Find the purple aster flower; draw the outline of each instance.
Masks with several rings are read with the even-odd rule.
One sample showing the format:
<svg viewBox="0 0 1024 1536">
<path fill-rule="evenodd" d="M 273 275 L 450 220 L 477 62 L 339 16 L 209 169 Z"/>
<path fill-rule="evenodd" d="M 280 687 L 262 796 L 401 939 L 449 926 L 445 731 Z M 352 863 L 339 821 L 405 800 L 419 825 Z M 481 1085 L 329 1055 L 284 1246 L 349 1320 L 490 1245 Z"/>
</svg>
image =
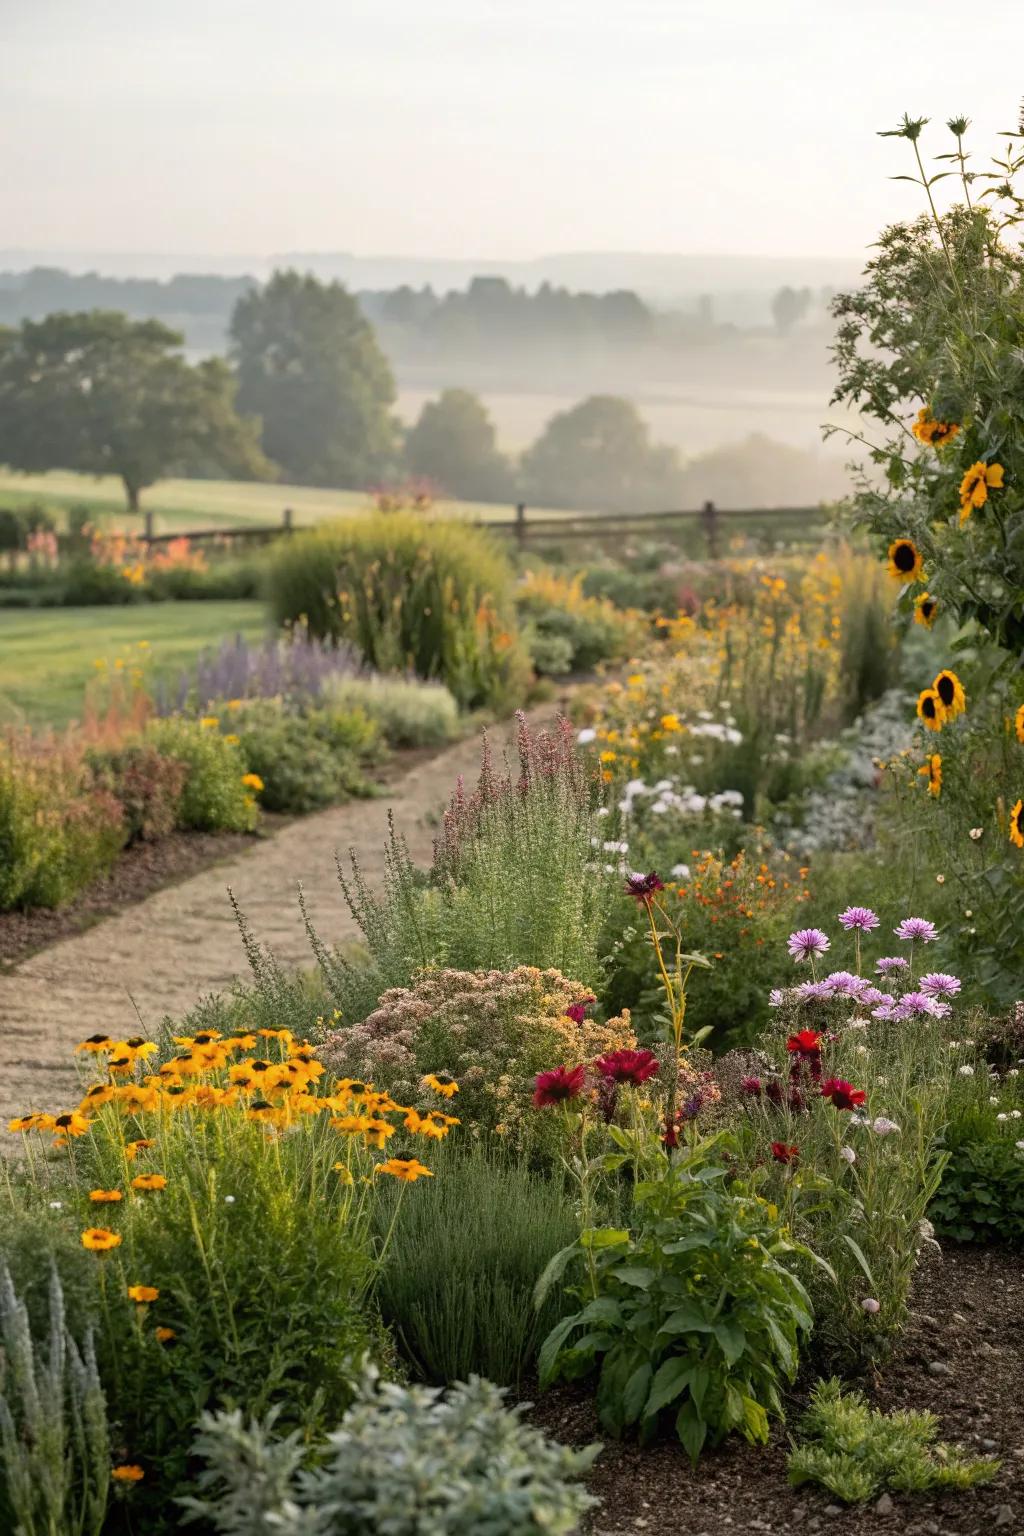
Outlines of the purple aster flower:
<svg viewBox="0 0 1024 1536">
<path fill-rule="evenodd" d="M 854 998 L 859 997 L 867 985 L 865 980 L 848 971 L 838 971 L 825 978 L 825 984 L 829 986 L 834 994 Z"/>
<path fill-rule="evenodd" d="M 909 964 L 906 958 L 902 956 L 892 956 L 879 958 L 876 963 L 876 971 L 881 975 L 885 976 L 894 972 L 907 969 Z"/>
<path fill-rule="evenodd" d="M 899 1013 L 894 1006 L 894 1000 L 890 998 L 886 1003 L 881 1004 L 872 1010 L 872 1017 L 879 1020 L 886 1021 L 891 1021 L 900 1017 Z"/>
<path fill-rule="evenodd" d="M 784 989 L 774 988 L 769 992 L 768 1005 L 773 1008 L 782 1007 L 786 999 L 786 993 Z"/>
<path fill-rule="evenodd" d="M 884 992 L 873 986 L 867 985 L 860 993 L 858 999 L 861 1003 L 867 1006 L 891 1006 L 895 1000 L 892 995 Z"/>
<path fill-rule="evenodd" d="M 831 987 L 827 981 L 815 982 L 804 982 L 794 989 L 794 994 L 799 1002 L 818 1001 L 825 1001 L 831 999 L 834 995 Z"/>
<path fill-rule="evenodd" d="M 812 955 L 823 955 L 830 947 L 830 940 L 822 930 L 815 928 L 807 928 L 796 931 L 788 937 L 788 952 L 796 963 L 810 959 Z"/>
<path fill-rule="evenodd" d="M 849 906 L 845 911 L 838 915 L 838 920 L 845 930 L 849 931 L 853 930 L 868 931 L 878 928 L 880 924 L 878 916 L 868 908 L 857 906 Z"/>
<path fill-rule="evenodd" d="M 935 999 L 922 991 L 914 991 L 906 994 L 900 1001 L 898 1007 L 899 1014 L 905 1018 L 911 1017 L 918 1014 L 934 1017 L 940 1016 Z"/>
<path fill-rule="evenodd" d="M 902 940 L 912 942 L 921 942 L 926 943 L 934 941 L 938 937 L 935 925 L 930 921 L 914 917 L 909 917 L 901 921 L 894 931 L 895 935 Z"/>
<path fill-rule="evenodd" d="M 955 996 L 960 992 L 962 984 L 959 978 L 947 973 L 933 972 L 921 977 L 919 984 L 919 990 L 933 997 L 942 997 L 947 998 Z"/>
</svg>

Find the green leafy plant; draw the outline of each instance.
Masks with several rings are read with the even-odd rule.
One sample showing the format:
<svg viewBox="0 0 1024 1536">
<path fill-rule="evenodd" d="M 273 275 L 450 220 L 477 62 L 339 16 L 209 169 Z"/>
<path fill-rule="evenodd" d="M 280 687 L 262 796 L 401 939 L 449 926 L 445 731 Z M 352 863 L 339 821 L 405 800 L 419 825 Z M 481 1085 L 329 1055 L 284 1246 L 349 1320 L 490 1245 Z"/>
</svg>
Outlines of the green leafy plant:
<svg viewBox="0 0 1024 1536">
<path fill-rule="evenodd" d="M 278 698 L 247 702 L 224 718 L 230 733 L 238 735 L 241 753 L 247 767 L 263 781 L 258 802 L 265 810 L 301 815 L 370 790 L 364 769 L 378 754 L 378 735 L 374 724 L 362 711 L 333 706 L 313 706 L 290 712 Z"/>
<path fill-rule="evenodd" d="M 340 710 L 361 711 L 376 724 L 386 742 L 394 747 L 421 747 L 441 745 L 459 735 L 459 711 L 455 698 L 443 684 L 409 679 L 371 676 L 329 679 L 324 690 L 325 699 Z"/>
<path fill-rule="evenodd" d="M 886 1489 L 911 1494 L 940 1490 L 963 1490 L 991 1480 L 999 1469 L 999 1462 L 988 1458 L 971 1458 L 945 1443 L 936 1443 L 938 1420 L 931 1412 L 909 1411 L 885 1413 L 870 1407 L 861 1392 L 845 1391 L 835 1378 L 817 1383 L 800 1427 L 804 1443 L 794 1445 L 788 1460 L 789 1481 L 797 1487 L 813 1481 L 847 1503 L 862 1503 Z"/>
<path fill-rule="evenodd" d="M 192 1517 L 208 1521 L 219 1536 L 258 1536 L 272 1527 L 284 1536 L 378 1536 L 385 1529 L 392 1536 L 520 1536 L 572 1536 L 584 1514 L 597 1502 L 578 1485 L 601 1448 L 571 1452 L 522 1422 L 522 1410 L 505 1408 L 499 1388 L 477 1377 L 443 1395 L 439 1390 L 390 1384 L 368 1371 L 354 1403 L 320 1452 L 321 1466 L 303 1471 L 304 1450 L 297 1437 L 273 1439 L 273 1424 L 246 1426 L 240 1413 L 203 1416 L 194 1451 L 208 1463 L 197 1479 L 200 1495 L 181 1501 Z"/>
<path fill-rule="evenodd" d="M 169 835 L 178 823 L 187 770 L 186 764 L 179 759 L 165 755 L 151 745 L 136 743 L 113 749 L 99 749 L 89 752 L 87 760 L 95 782 L 115 798 L 122 807 L 128 842 L 156 840 Z"/>
<path fill-rule="evenodd" d="M 240 832 L 253 830 L 259 818 L 256 799 L 243 781 L 248 767 L 238 745 L 228 740 L 217 728 L 219 722 L 213 717 L 204 722 L 173 717 L 150 721 L 145 739 L 161 753 L 184 763 L 187 770 L 180 803 L 179 822 L 185 829 Z"/>
<path fill-rule="evenodd" d="M 1024 1245 L 1024 1146 L 1007 1137 L 997 1139 L 967 1142 L 955 1148 L 943 1173 L 941 1185 L 929 1208 L 929 1215 L 938 1233 L 959 1242 L 989 1243 L 1018 1248 Z"/>
</svg>

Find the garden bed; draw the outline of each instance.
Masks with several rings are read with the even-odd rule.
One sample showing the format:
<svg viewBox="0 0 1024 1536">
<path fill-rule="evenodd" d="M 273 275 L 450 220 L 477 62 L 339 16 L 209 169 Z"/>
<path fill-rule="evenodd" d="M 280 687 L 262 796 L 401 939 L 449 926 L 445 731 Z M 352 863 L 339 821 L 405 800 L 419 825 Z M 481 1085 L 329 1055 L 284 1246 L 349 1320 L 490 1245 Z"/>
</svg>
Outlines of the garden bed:
<svg viewBox="0 0 1024 1536">
<path fill-rule="evenodd" d="M 790 1488 L 786 1482 L 787 1432 L 776 1425 L 767 1448 L 752 1447 L 733 1437 L 718 1451 L 705 1454 L 694 1471 L 680 1444 L 667 1436 L 643 1450 L 634 1441 L 612 1442 L 601 1431 L 588 1390 L 560 1389 L 540 1398 L 532 1417 L 556 1438 L 576 1446 L 603 1439 L 605 1446 L 588 1484 L 603 1502 L 586 1527 L 591 1536 L 616 1536 L 633 1531 L 672 1532 L 682 1536 L 723 1536 L 737 1532 L 811 1532 L 837 1525 L 853 1536 L 892 1532 L 913 1536 L 973 1536 L 998 1529 L 1016 1535 L 1024 1530 L 1024 1428 L 1020 1412 L 1020 1389 L 1024 1367 L 1024 1268 L 1019 1257 L 1002 1251 L 944 1245 L 942 1255 L 924 1260 L 915 1277 L 912 1311 L 894 1357 L 868 1388 L 874 1404 L 883 1409 L 930 1409 L 940 1417 L 940 1436 L 976 1454 L 992 1453 L 1003 1462 L 993 1483 L 945 1496 L 897 1496 L 847 1509 L 817 1487 Z M 790 1406 L 789 1430 L 795 1430 L 805 1400 L 795 1393 Z"/>
</svg>

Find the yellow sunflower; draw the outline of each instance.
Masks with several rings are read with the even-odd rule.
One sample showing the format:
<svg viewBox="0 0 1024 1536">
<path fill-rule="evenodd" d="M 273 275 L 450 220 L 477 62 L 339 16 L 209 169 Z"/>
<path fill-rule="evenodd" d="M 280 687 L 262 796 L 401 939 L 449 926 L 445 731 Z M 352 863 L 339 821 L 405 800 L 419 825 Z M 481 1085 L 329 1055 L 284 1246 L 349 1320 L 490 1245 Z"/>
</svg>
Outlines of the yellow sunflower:
<svg viewBox="0 0 1024 1536">
<path fill-rule="evenodd" d="M 120 1202 L 123 1198 L 122 1190 L 114 1189 L 109 1190 L 98 1188 L 90 1191 L 89 1196 L 90 1201 L 94 1203 L 115 1203 Z"/>
<path fill-rule="evenodd" d="M 890 544 L 888 551 L 888 569 L 891 576 L 902 583 L 912 582 L 920 579 L 923 568 L 923 557 L 911 539 L 901 538 Z"/>
<path fill-rule="evenodd" d="M 922 691 L 918 697 L 917 706 L 917 714 L 927 729 L 934 731 L 941 730 L 946 718 L 946 712 L 938 695 L 933 687 Z"/>
<path fill-rule="evenodd" d="M 1009 829 L 1009 840 L 1019 848 L 1024 848 L 1024 800 L 1019 799 L 1010 812 Z"/>
<path fill-rule="evenodd" d="M 946 669 L 939 673 L 933 681 L 932 688 L 938 696 L 948 718 L 952 719 L 966 710 L 966 696 L 961 682 L 956 674 L 950 670 Z"/>
<path fill-rule="evenodd" d="M 954 439 L 961 429 L 960 425 L 935 419 L 929 406 L 921 407 L 911 429 L 915 438 L 923 444 L 935 447 L 940 447 Z"/>
<path fill-rule="evenodd" d="M 437 1074 L 427 1074 L 422 1078 L 423 1085 L 445 1098 L 449 1098 L 459 1091 L 458 1086 L 450 1074 L 443 1073 Z"/>
<path fill-rule="evenodd" d="M 964 523 L 974 510 L 980 509 L 987 501 L 989 489 L 999 489 L 1003 487 L 1004 479 L 1004 467 L 997 463 L 989 465 L 985 460 L 979 460 L 969 467 L 962 479 L 959 490 L 960 502 L 960 522 Z"/>
<path fill-rule="evenodd" d="M 938 754 L 931 754 L 926 761 L 918 770 L 919 775 L 926 776 L 928 780 L 928 790 L 930 795 L 936 798 L 940 795 L 942 784 L 942 757 Z"/>
<path fill-rule="evenodd" d="M 937 599 L 926 592 L 915 599 L 914 608 L 914 622 L 927 628 L 931 628 L 934 622 L 938 606 Z"/>
</svg>

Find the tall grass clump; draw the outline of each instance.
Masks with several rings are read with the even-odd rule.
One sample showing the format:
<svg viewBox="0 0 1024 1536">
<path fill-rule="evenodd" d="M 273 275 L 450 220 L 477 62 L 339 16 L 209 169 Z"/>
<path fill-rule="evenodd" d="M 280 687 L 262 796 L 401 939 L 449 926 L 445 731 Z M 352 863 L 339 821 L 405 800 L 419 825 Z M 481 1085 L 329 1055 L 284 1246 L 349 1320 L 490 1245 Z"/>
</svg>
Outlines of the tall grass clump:
<svg viewBox="0 0 1024 1536">
<path fill-rule="evenodd" d="M 373 676 L 337 676 L 325 685 L 324 697 L 334 709 L 362 712 L 377 725 L 385 741 L 393 747 L 421 747 L 441 745 L 454 739 L 459 733 L 459 707 L 450 690 L 443 683 L 430 683 L 411 678 L 397 678 Z"/>
<path fill-rule="evenodd" d="M 312 638 L 353 645 L 365 663 L 380 672 L 413 672 L 421 678 L 445 682 L 462 707 L 497 706 L 514 699 L 522 689 L 525 667 L 515 628 L 511 570 L 501 554 L 481 531 L 456 522 L 428 522 L 407 513 L 377 514 L 336 522 L 286 541 L 273 553 L 267 589 L 275 621 L 287 625 L 304 624 Z"/>
</svg>

